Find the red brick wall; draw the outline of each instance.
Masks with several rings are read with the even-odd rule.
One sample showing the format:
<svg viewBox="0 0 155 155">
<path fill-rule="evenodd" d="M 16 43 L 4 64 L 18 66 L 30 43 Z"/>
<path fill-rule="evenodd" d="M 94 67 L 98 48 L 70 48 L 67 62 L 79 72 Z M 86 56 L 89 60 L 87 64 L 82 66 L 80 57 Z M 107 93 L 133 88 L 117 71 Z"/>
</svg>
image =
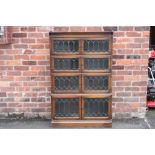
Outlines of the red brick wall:
<svg viewBox="0 0 155 155">
<path fill-rule="evenodd" d="M 49 31 L 62 32 L 92 32 L 113 31 L 113 57 L 112 77 L 113 85 L 112 84 L 113 92 L 113 117 L 130 117 L 134 116 L 139 117 L 143 117 L 145 112 L 147 71 L 147 64 L 149 45 L 149 27 L 13 27 L 13 39 L 11 44 L 5 45 L 0 45 L 0 118 L 5 117 L 41 117 L 50 118 L 51 105 L 50 104 L 50 69 L 49 62 L 50 58 L 49 45 Z"/>
</svg>

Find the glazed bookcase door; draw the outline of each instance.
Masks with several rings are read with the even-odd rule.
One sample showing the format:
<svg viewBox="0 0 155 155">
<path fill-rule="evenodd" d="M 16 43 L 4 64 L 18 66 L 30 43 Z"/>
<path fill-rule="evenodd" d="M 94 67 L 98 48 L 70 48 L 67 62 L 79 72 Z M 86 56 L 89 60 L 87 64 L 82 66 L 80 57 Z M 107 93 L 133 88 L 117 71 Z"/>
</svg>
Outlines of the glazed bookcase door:
<svg viewBox="0 0 155 155">
<path fill-rule="evenodd" d="M 81 68 L 81 60 L 79 56 L 52 56 L 51 58 L 52 68 L 52 72 L 56 72 L 60 73 L 67 72 L 80 72 Z"/>
<path fill-rule="evenodd" d="M 82 91 L 85 93 L 110 93 L 111 91 L 111 74 L 107 73 L 86 73 L 82 75 Z"/>
<path fill-rule="evenodd" d="M 104 37 L 106 38 L 85 38 L 83 41 L 82 48 L 83 46 L 82 51 L 82 53 L 89 55 L 89 54 L 94 55 L 98 54 L 100 55 L 111 54 L 111 41 L 109 37 Z"/>
<path fill-rule="evenodd" d="M 112 100 L 111 96 L 107 95 L 108 96 L 100 95 L 94 95 L 92 96 L 84 96 L 82 99 L 82 118 L 85 119 L 110 119 L 111 117 L 111 100 Z"/>
<path fill-rule="evenodd" d="M 51 77 L 52 85 L 51 83 L 52 93 L 52 123 L 54 127 L 61 126 L 88 126 L 101 126 L 106 123 L 110 126 L 112 113 L 111 111 L 112 107 L 111 84 L 111 65 L 112 39 L 112 35 L 108 33 L 51 33 L 51 54 L 50 58 L 51 68 Z"/>
<path fill-rule="evenodd" d="M 75 96 L 59 97 L 57 96 L 52 98 L 53 105 L 52 110 L 53 110 L 52 114 L 53 119 L 60 119 L 64 120 L 69 119 L 76 120 L 81 118 L 81 98 L 76 96 L 75 98 Z"/>
<path fill-rule="evenodd" d="M 111 56 L 107 56 L 97 55 L 93 56 L 95 55 L 86 55 L 85 57 L 85 54 L 82 58 L 82 71 L 83 73 L 88 72 L 92 73 L 99 72 L 99 73 L 104 72 L 110 72 L 111 70 Z"/>
<path fill-rule="evenodd" d="M 52 81 L 53 85 L 52 90 L 53 88 L 53 93 L 80 93 L 81 87 L 81 75 L 78 73 L 71 74 L 69 73 L 55 73 L 53 74 L 52 75 Z"/>
<path fill-rule="evenodd" d="M 51 40 L 52 52 L 52 54 L 59 55 L 63 55 L 61 54 L 65 55 L 70 54 L 75 54 L 73 55 L 78 54 L 79 54 L 80 48 L 80 41 L 76 38 L 55 38 Z"/>
</svg>

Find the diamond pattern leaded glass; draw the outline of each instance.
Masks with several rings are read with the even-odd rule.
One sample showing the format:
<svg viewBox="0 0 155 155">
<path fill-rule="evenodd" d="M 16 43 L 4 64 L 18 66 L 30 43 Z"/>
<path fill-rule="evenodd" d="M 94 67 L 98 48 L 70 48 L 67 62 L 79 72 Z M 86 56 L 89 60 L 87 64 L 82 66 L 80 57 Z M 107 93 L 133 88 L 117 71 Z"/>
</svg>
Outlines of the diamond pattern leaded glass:
<svg viewBox="0 0 155 155">
<path fill-rule="evenodd" d="M 54 46 L 54 51 L 57 52 L 77 52 L 79 47 L 79 45 L 78 40 L 54 40 L 54 44 L 53 42 Z"/>
<path fill-rule="evenodd" d="M 58 117 L 79 117 L 79 99 L 77 98 L 70 99 L 64 98 L 60 98 L 62 99 L 56 99 L 55 102 L 55 116 Z"/>
<path fill-rule="evenodd" d="M 78 70 L 79 68 L 79 59 L 77 58 L 55 58 L 54 61 L 54 69 L 59 70 Z"/>
<path fill-rule="evenodd" d="M 87 90 L 108 90 L 108 83 L 109 79 L 108 76 L 85 76 L 84 79 L 84 89 Z"/>
<path fill-rule="evenodd" d="M 84 43 L 84 51 L 89 52 L 104 52 L 109 51 L 109 40 L 85 40 Z"/>
<path fill-rule="evenodd" d="M 79 88 L 79 77 L 77 76 L 63 76 L 59 77 L 61 76 L 56 76 L 55 79 L 55 90 L 78 90 Z"/>
<path fill-rule="evenodd" d="M 109 69 L 109 59 L 107 58 L 85 58 L 84 61 L 84 69 L 89 70 L 102 70 Z"/>
<path fill-rule="evenodd" d="M 85 98 L 84 101 L 84 117 L 104 117 L 108 116 L 108 108 L 109 98 Z"/>
</svg>

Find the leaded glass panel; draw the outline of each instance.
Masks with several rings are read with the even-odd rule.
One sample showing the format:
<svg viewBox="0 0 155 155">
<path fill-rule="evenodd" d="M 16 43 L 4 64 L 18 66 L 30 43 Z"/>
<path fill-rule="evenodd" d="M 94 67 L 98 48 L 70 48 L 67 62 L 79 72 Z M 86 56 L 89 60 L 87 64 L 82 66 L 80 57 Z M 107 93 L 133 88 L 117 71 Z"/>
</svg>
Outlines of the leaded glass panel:
<svg viewBox="0 0 155 155">
<path fill-rule="evenodd" d="M 84 101 L 84 117 L 104 117 L 108 116 L 108 108 L 109 98 L 85 98 Z"/>
<path fill-rule="evenodd" d="M 79 99 L 77 98 L 69 99 L 71 98 L 63 98 L 59 99 L 55 99 L 55 117 L 79 117 Z"/>
</svg>

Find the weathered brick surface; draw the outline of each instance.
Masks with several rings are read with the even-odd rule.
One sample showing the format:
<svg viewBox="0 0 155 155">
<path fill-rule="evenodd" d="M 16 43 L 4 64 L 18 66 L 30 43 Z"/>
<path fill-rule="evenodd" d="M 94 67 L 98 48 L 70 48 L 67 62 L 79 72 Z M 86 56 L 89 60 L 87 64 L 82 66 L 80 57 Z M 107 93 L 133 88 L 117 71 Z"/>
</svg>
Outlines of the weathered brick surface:
<svg viewBox="0 0 155 155">
<path fill-rule="evenodd" d="M 49 60 L 50 56 L 49 41 L 49 31 L 58 32 L 113 32 L 112 71 L 112 92 L 113 96 L 112 103 L 114 117 L 143 117 L 145 112 L 146 92 L 147 71 L 149 39 L 149 27 L 131 26 L 117 26 L 109 27 L 105 26 L 101 27 L 76 27 L 45 27 L 37 26 L 23 27 L 17 26 L 19 27 L 13 27 L 13 40 L 11 44 L 5 45 L 0 45 L 0 112 L 3 116 L 8 117 L 16 115 L 19 117 L 26 117 L 31 118 L 40 116 L 43 117 L 50 118 L 51 105 L 50 102 L 50 83 L 51 85 L 50 76 L 50 64 Z"/>
</svg>

